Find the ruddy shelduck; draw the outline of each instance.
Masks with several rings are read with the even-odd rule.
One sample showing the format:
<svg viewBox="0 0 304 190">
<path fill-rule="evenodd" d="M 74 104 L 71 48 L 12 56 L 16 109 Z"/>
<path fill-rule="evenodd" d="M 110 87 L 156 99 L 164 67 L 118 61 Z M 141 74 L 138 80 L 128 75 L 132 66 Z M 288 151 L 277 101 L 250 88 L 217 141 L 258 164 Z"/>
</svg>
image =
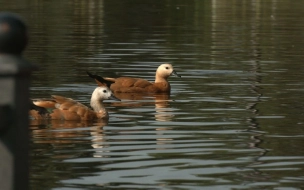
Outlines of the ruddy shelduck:
<svg viewBox="0 0 304 190">
<path fill-rule="evenodd" d="M 95 79 L 95 80 L 98 84 L 100 83 L 104 83 L 104 81 L 100 81 L 100 79 L 103 80 L 107 81 L 108 85 L 110 85 L 110 89 L 115 93 L 170 93 L 171 89 L 170 83 L 168 81 L 169 76 L 174 75 L 180 77 L 174 70 L 172 65 L 167 63 L 168 64 L 164 64 L 160 65 L 156 71 L 155 77 L 155 81 L 154 82 L 150 82 L 144 79 L 138 78 L 126 77 L 112 78 L 104 77 L 104 78 L 97 75 L 94 75 L 88 72 L 87 72 L 90 77 Z"/>
<path fill-rule="evenodd" d="M 109 116 L 107 111 L 103 104 L 103 100 L 112 99 L 120 101 L 120 99 L 116 98 L 113 94 L 111 90 L 106 86 L 98 86 L 93 92 L 91 98 L 90 104 L 93 109 L 92 109 L 70 98 L 62 97 L 64 96 L 52 95 L 52 99 L 48 99 L 32 100 L 30 108 L 30 119 L 40 119 L 73 120 L 88 120 L 107 119 Z"/>
</svg>

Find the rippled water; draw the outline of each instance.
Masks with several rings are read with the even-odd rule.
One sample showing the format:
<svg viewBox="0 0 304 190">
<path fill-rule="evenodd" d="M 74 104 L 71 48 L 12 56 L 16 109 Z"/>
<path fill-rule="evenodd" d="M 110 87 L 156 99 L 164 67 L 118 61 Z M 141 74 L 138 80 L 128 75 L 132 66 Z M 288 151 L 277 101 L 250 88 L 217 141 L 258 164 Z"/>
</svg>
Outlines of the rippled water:
<svg viewBox="0 0 304 190">
<path fill-rule="evenodd" d="M 64 121 L 42 122 L 33 121 L 30 126 L 31 136 L 31 189 L 281 189 L 304 189 L 304 132 L 303 101 L 304 3 L 300 1 L 285 0 L 259 1 L 169 1 L 142 1 L 134 0 L 108 1 L 58 1 L 29 1 L 23 4 L 14 2 L 5 4 L 6 9 L 16 11 L 25 17 L 31 29 L 31 43 L 25 55 L 30 60 L 40 66 L 41 70 L 33 74 L 31 93 L 33 97 L 49 97 L 52 93 L 73 98 L 83 103 L 88 104 L 91 93 L 96 85 L 86 74 L 86 70 L 105 76 L 133 76 L 153 80 L 155 71 L 158 65 L 165 62 L 171 62 L 182 78 L 170 77 L 172 89 L 171 95 L 142 96 L 118 94 L 122 102 L 107 101 L 106 105 L 110 113 L 110 120 L 99 122 L 70 122 Z M 2 5 L 0 10 L 5 10 Z"/>
</svg>

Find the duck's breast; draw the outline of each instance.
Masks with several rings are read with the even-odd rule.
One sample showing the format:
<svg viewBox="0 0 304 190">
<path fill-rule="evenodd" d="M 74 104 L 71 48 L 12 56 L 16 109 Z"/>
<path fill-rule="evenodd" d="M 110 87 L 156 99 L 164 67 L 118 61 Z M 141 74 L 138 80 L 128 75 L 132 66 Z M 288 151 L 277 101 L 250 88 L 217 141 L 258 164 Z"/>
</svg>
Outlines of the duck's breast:
<svg viewBox="0 0 304 190">
<path fill-rule="evenodd" d="M 149 91 L 155 93 L 169 93 L 171 89 L 170 84 L 167 82 L 159 82 L 157 83 L 153 83 L 153 84 L 150 88 L 149 86 Z"/>
</svg>

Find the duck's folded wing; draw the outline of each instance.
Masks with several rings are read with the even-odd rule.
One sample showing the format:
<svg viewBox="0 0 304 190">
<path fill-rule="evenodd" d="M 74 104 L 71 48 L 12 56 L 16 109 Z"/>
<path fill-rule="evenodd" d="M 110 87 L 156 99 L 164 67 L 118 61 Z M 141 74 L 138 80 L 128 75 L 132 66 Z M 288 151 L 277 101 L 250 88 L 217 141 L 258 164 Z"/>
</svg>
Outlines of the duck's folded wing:
<svg viewBox="0 0 304 190">
<path fill-rule="evenodd" d="M 54 95 L 52 96 L 57 103 L 56 106 L 56 108 L 58 109 L 54 110 L 53 116 L 61 114 L 61 117 L 65 119 L 66 120 L 91 120 L 96 118 L 97 117 L 95 112 L 86 106 L 72 99 Z"/>
<path fill-rule="evenodd" d="M 146 80 L 142 79 L 137 79 L 137 80 L 134 84 L 135 87 L 145 88 L 152 85 L 152 83 Z"/>
<path fill-rule="evenodd" d="M 55 106 L 57 108 L 63 110 L 74 110 L 76 108 L 84 108 L 88 109 L 88 107 L 70 98 L 68 98 L 61 96 L 56 95 L 52 95 L 52 97 L 56 103 Z"/>
<path fill-rule="evenodd" d="M 153 84 L 148 81 L 143 79 L 137 78 L 125 77 L 121 77 L 116 79 L 114 84 L 112 84 L 116 86 L 127 87 L 135 87 L 144 88 L 151 85 L 151 84 Z"/>
<path fill-rule="evenodd" d="M 43 99 L 37 100 L 33 103 L 35 106 L 43 108 L 47 110 L 47 113 L 43 115 L 38 113 L 35 109 L 30 111 L 30 116 L 34 119 L 49 119 L 70 120 L 92 120 L 96 118 L 97 117 L 95 112 L 86 106 L 72 99 L 56 95 L 52 95 L 52 99 Z"/>
</svg>

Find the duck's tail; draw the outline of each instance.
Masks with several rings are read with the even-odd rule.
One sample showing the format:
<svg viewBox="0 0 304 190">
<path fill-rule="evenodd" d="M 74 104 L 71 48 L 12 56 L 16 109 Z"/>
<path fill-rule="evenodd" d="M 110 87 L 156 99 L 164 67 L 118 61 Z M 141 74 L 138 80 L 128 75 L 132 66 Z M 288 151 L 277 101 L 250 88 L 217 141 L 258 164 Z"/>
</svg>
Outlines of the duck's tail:
<svg viewBox="0 0 304 190">
<path fill-rule="evenodd" d="M 46 107 L 39 106 L 35 104 L 31 99 L 30 102 L 30 107 L 29 114 L 31 119 L 49 119 L 50 115 L 50 114 Z"/>
<path fill-rule="evenodd" d="M 100 76 L 96 75 L 93 74 L 87 71 L 88 76 L 89 76 L 95 80 L 99 87 L 100 86 L 107 86 L 109 89 L 112 83 L 113 84 L 115 81 L 115 79 L 111 78 L 104 78 Z"/>
</svg>

